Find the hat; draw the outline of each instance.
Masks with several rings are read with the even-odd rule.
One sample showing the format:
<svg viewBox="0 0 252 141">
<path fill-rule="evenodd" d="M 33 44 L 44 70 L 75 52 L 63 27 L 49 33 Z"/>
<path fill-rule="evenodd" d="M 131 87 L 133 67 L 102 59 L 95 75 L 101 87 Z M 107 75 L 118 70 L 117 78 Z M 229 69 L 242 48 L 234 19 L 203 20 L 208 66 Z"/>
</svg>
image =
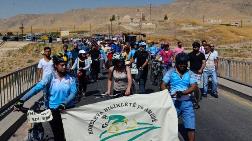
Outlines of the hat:
<svg viewBox="0 0 252 141">
<path fill-rule="evenodd" d="M 87 53 L 83 50 L 80 50 L 79 53 L 80 54 L 84 54 Z"/>
</svg>

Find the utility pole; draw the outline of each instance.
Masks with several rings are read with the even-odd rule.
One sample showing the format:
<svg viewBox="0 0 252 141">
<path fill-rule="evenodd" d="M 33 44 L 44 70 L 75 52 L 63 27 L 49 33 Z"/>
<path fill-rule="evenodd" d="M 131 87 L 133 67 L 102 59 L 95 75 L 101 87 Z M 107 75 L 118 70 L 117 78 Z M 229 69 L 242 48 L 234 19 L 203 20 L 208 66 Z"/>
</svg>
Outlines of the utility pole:
<svg viewBox="0 0 252 141">
<path fill-rule="evenodd" d="M 90 36 L 92 35 L 92 28 L 91 24 L 89 24 L 89 28 Z"/>
<path fill-rule="evenodd" d="M 152 20 L 151 17 L 152 12 L 151 14 L 152 10 L 152 4 L 150 4 L 150 10 L 149 8 L 150 12 L 149 10 L 150 14 L 150 22 Z"/>
<path fill-rule="evenodd" d="M 110 25 L 108 23 L 108 31 L 109 39 L 111 34 L 110 31 Z"/>
<path fill-rule="evenodd" d="M 31 34 L 33 34 L 33 30 L 31 25 Z"/>
<path fill-rule="evenodd" d="M 141 12 L 140 19 L 139 26 L 140 34 L 142 30 L 142 19 L 143 13 Z"/>
<path fill-rule="evenodd" d="M 120 16 L 118 14 L 117 18 L 117 22 L 118 30 L 118 34 L 120 31 L 120 23 L 119 19 L 120 21 Z"/>
<path fill-rule="evenodd" d="M 74 26 L 74 34 L 75 32 L 75 24 Z"/>
<path fill-rule="evenodd" d="M 110 27 L 111 29 L 111 37 L 113 33 L 112 26 L 112 20 L 110 21 L 111 23 Z"/>
<path fill-rule="evenodd" d="M 22 33 L 21 37 L 22 35 L 22 40 L 23 42 L 23 38 L 24 28 L 23 24 L 22 22 L 21 27 L 18 28 L 21 30 L 21 35 Z"/>
</svg>

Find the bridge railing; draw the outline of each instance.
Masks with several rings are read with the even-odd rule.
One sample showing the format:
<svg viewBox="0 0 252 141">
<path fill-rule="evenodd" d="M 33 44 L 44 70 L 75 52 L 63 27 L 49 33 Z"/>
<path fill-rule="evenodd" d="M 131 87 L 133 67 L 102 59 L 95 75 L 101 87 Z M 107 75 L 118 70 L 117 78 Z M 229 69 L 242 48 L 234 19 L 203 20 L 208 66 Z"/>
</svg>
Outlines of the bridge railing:
<svg viewBox="0 0 252 141">
<path fill-rule="evenodd" d="M 17 98 L 21 97 L 24 92 L 29 89 L 37 82 L 38 78 L 36 71 L 37 71 L 37 64 L 33 64 L 33 65 L 26 67 L 16 71 L 3 76 L 0 76 L 0 110 L 1 112 L 7 108 L 12 104 L 14 103 Z"/>
<path fill-rule="evenodd" d="M 252 62 L 240 61 L 230 59 L 220 58 L 219 57 L 218 69 L 218 73 L 219 77 L 221 77 L 247 86 L 252 87 Z"/>
</svg>

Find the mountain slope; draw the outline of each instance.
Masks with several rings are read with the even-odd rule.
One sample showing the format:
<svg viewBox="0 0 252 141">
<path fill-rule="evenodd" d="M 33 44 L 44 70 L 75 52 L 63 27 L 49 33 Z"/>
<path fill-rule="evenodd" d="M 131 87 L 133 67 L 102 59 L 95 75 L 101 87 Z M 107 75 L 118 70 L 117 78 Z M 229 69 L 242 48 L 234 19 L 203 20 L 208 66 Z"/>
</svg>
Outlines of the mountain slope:
<svg viewBox="0 0 252 141">
<path fill-rule="evenodd" d="M 139 19 L 141 11 L 147 20 L 149 17 L 149 6 L 143 7 L 129 7 L 106 8 L 86 9 L 77 9 L 68 11 L 64 13 L 56 14 L 27 14 L 19 15 L 6 19 L 0 19 L 0 31 L 5 31 L 12 30 L 18 31 L 22 22 L 25 27 L 25 31 L 29 31 L 31 26 L 35 29 L 46 30 L 55 29 L 59 30 L 64 29 L 74 28 L 75 26 L 81 29 L 87 29 L 90 23 L 95 29 L 95 26 L 104 26 L 110 24 L 109 19 L 111 15 L 115 14 L 117 19 L 121 22 L 123 22 L 124 17 L 128 16 L 129 17 L 127 22 L 130 22 L 129 18 Z M 205 18 L 230 19 L 234 20 L 237 19 L 248 19 L 252 17 L 252 0 L 177 0 L 172 3 L 167 5 L 153 6 L 152 9 L 152 20 L 162 20 L 165 14 L 167 14 L 169 18 L 176 19 L 200 19 L 204 16 Z"/>
</svg>

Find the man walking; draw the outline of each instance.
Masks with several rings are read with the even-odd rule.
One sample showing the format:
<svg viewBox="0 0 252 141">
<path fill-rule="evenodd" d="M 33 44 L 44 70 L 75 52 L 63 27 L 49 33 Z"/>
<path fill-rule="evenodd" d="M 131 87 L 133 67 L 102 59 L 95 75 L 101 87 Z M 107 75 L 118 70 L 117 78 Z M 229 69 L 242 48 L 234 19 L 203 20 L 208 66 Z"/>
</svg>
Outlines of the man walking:
<svg viewBox="0 0 252 141">
<path fill-rule="evenodd" d="M 208 87 L 209 80 L 208 82 L 209 77 L 211 78 L 212 82 L 211 95 L 215 97 L 216 98 L 218 98 L 217 87 L 217 72 L 216 74 L 217 68 L 217 58 L 216 54 L 211 52 L 211 49 L 209 44 L 206 44 L 205 47 L 205 54 L 206 62 L 206 66 L 203 71 L 204 92 L 202 96 L 207 97 Z"/>
<path fill-rule="evenodd" d="M 175 68 L 168 71 L 163 78 L 163 83 L 161 84 L 161 88 L 162 90 L 169 89 L 170 91 L 171 96 L 173 99 L 174 103 L 178 116 L 182 116 L 184 127 L 187 131 L 188 139 L 190 141 L 194 141 L 195 139 L 195 114 L 192 101 L 190 97 L 191 93 L 197 89 L 197 87 L 196 80 L 192 77 L 191 76 L 189 70 L 187 69 L 188 63 L 188 55 L 184 53 L 177 54 L 177 55 L 175 59 Z M 168 87 L 168 83 L 169 85 L 171 87 Z"/>
</svg>

